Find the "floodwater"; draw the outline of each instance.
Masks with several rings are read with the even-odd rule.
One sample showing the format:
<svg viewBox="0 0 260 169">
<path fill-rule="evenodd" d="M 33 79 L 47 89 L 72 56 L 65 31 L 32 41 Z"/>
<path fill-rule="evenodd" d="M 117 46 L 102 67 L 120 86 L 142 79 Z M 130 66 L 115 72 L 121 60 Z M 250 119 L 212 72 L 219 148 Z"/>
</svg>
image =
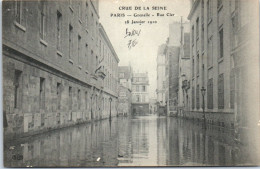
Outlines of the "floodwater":
<svg viewBox="0 0 260 169">
<path fill-rule="evenodd" d="M 80 125 L 59 130 L 6 143 L 4 146 L 4 163 L 6 167 L 80 167 L 103 166 L 206 166 L 222 166 L 259 165 L 258 151 L 254 146 L 254 139 L 249 138 L 238 141 L 234 140 L 233 131 L 218 127 L 208 126 L 207 129 L 203 129 L 200 123 L 187 120 L 173 118 L 159 117 L 153 115 L 149 116 L 138 116 L 130 118 L 124 117 L 113 118 L 112 121 L 104 120 L 98 122 Z"/>
</svg>

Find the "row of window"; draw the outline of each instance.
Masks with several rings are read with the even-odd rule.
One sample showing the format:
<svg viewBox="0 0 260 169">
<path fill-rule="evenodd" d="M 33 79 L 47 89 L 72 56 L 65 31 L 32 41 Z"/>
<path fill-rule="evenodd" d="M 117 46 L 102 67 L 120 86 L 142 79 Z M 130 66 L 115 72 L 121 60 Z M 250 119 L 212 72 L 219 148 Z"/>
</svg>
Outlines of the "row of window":
<svg viewBox="0 0 260 169">
<path fill-rule="evenodd" d="M 133 82 L 147 82 L 147 78 L 145 77 L 134 77 L 133 80 Z"/>
<path fill-rule="evenodd" d="M 23 91 L 22 93 L 23 88 L 22 79 L 22 71 L 16 70 L 15 69 L 14 82 L 14 108 L 21 108 L 22 106 L 22 100 Z M 46 89 L 45 85 L 46 79 L 42 77 L 40 77 L 39 90 L 39 108 L 41 109 L 45 109 L 46 98 L 45 93 L 46 95 Z M 98 97 L 99 96 L 95 95 L 91 99 L 93 104 L 92 106 L 93 110 L 99 110 L 97 109 L 102 108 L 103 111 L 104 107 L 108 108 L 109 106 L 109 99 L 103 97 L 102 99 L 102 103 L 101 107 L 99 107 L 98 101 Z M 62 84 L 58 82 L 57 81 L 56 88 L 56 101 L 57 109 L 60 110 L 61 108 L 61 98 L 63 89 L 62 88 Z M 68 88 L 68 106 L 69 110 L 72 110 L 73 104 L 73 89 L 70 85 Z M 83 108 L 82 101 L 82 90 L 78 88 L 77 93 L 77 109 L 79 110 Z M 89 101 L 89 96 L 87 91 L 85 91 L 84 94 L 84 101 L 85 109 L 89 109 L 89 104 L 88 99 Z"/>
<path fill-rule="evenodd" d="M 143 95 L 142 94 L 138 95 L 133 95 L 133 99 L 134 97 L 133 102 L 140 103 L 144 103 L 148 102 L 147 97 L 148 99 L 147 95 Z"/>
<path fill-rule="evenodd" d="M 69 36 L 68 40 L 69 46 L 69 58 L 71 59 L 74 54 L 78 57 L 78 63 L 81 63 L 80 57 L 82 54 L 82 48 L 83 44 L 81 39 L 81 35 L 76 35 L 77 39 L 77 43 L 75 47 L 76 47 L 77 54 L 73 53 L 74 49 L 73 38 L 75 37 L 73 29 L 73 27 L 70 23 L 68 27 L 69 32 Z M 40 1 L 39 2 L 40 16 L 40 20 L 39 33 L 40 37 L 43 42 L 44 43 L 46 39 L 46 33 L 47 35 L 46 29 L 47 23 L 47 18 L 46 14 L 47 8 L 46 4 L 48 2 L 44 0 L 42 0 Z M 58 50 L 61 55 L 62 50 L 61 47 L 64 42 L 62 39 L 62 22 L 63 18 L 61 12 L 57 10 L 57 14 L 56 16 L 57 20 L 56 31 L 56 44 L 57 52 Z M 16 0 L 15 3 L 15 16 L 16 22 L 22 25 L 23 15 L 23 3 L 25 2 Z M 91 34 L 96 36 L 96 39 L 98 39 L 98 24 L 96 21 L 95 29 L 95 33 Z M 78 3 L 78 7 L 79 17 L 83 16 L 82 15 L 82 9 L 81 11 L 82 6 L 80 3 L 83 3 L 80 1 L 79 5 Z M 98 66 L 98 59 L 96 55 L 95 65 Z M 88 23 L 87 19 L 88 17 L 86 14 L 86 28 Z M 92 17 L 93 23 L 94 21 L 93 12 L 91 15 Z M 88 9 L 88 4 L 86 1 L 86 6 Z M 86 43 L 86 50 L 87 52 L 87 47 L 88 45 Z M 93 55 L 93 51 L 91 51 L 91 55 Z"/>
<path fill-rule="evenodd" d="M 218 77 L 218 109 L 224 109 L 224 74 L 220 74 Z M 212 78 L 208 80 L 207 87 L 207 97 L 203 99 L 207 100 L 207 108 L 209 109 L 213 109 L 213 78 Z M 192 87 L 192 109 L 195 109 L 195 100 L 196 102 L 196 109 L 200 109 L 201 107 L 200 99 L 201 91 L 200 85 L 197 85 L 196 88 L 196 95 L 195 94 L 195 87 Z M 229 100 L 233 100 L 233 94 L 234 90 L 230 90 L 232 91 L 231 95 L 231 99 Z M 233 102 L 231 105 L 231 108 L 233 108 Z M 195 98 L 195 96 L 196 97 L 196 101 Z"/>
<path fill-rule="evenodd" d="M 134 93 L 135 92 L 147 92 L 147 89 L 145 85 L 134 85 L 132 89 Z"/>
</svg>

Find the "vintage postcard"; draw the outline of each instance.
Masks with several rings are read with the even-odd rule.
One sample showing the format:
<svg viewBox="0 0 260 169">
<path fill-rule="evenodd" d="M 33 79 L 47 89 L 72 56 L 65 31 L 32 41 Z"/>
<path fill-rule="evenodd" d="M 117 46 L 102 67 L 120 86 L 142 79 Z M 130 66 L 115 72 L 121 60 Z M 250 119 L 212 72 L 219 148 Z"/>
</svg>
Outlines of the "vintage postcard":
<svg viewBox="0 0 260 169">
<path fill-rule="evenodd" d="M 197 166 L 260 166 L 260 143 L 259 42 L 259 0 L 254 0 L 2 0 L 2 38 L 3 134 L 4 138 L 3 159 L 4 167 L 86 167 Z"/>
</svg>

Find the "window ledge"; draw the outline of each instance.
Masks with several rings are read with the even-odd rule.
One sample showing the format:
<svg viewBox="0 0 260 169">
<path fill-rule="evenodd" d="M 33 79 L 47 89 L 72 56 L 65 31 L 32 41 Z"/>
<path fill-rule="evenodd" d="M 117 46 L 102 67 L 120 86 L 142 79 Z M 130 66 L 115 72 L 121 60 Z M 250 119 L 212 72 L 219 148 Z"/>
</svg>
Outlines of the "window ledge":
<svg viewBox="0 0 260 169">
<path fill-rule="evenodd" d="M 48 43 L 42 39 L 40 39 L 40 43 L 43 45 L 47 47 L 48 45 Z"/>
<path fill-rule="evenodd" d="M 209 19 L 208 20 L 208 25 L 212 22 L 212 18 L 211 18 Z"/>
<path fill-rule="evenodd" d="M 79 17 L 79 23 L 82 24 L 82 21 Z"/>
<path fill-rule="evenodd" d="M 222 57 L 218 59 L 218 63 L 221 63 L 224 59 L 224 57 Z"/>
<path fill-rule="evenodd" d="M 26 28 L 20 24 L 18 22 L 14 21 L 14 25 L 21 30 L 25 32 L 26 32 Z"/>
<path fill-rule="evenodd" d="M 58 50 L 57 49 L 57 53 L 60 57 L 64 57 L 63 56 L 62 52 L 61 52 Z"/>
<path fill-rule="evenodd" d="M 69 61 L 72 65 L 74 63 L 72 59 L 69 59 Z"/>
<path fill-rule="evenodd" d="M 80 66 L 79 64 L 78 67 L 81 71 L 82 67 L 81 64 Z"/>
<path fill-rule="evenodd" d="M 220 12 L 220 11 L 223 7 L 223 3 L 217 8 L 218 12 Z"/>
<path fill-rule="evenodd" d="M 74 13 L 74 10 L 72 6 L 69 6 L 69 7 L 72 13 L 73 11 Z"/>
</svg>

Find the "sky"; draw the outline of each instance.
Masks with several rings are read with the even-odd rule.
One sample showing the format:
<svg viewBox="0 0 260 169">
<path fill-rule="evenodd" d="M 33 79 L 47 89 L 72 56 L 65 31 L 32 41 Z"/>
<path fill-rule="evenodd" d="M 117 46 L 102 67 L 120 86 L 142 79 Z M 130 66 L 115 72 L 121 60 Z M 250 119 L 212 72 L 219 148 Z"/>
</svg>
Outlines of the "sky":
<svg viewBox="0 0 260 169">
<path fill-rule="evenodd" d="M 156 60 L 158 48 L 161 44 L 166 43 L 167 38 L 169 35 L 169 24 L 175 21 L 180 21 L 181 16 L 183 16 L 183 21 L 187 20 L 190 8 L 190 0 L 99 0 L 99 8 L 100 22 L 103 26 L 120 60 L 119 66 L 126 66 L 130 64 L 133 68 L 134 72 L 148 72 L 150 85 L 149 87 L 150 97 L 157 97 L 155 92 L 157 84 L 156 80 L 157 76 L 156 67 Z M 128 45 L 129 41 L 133 42 L 134 40 L 138 43 L 129 50 Z M 150 14 L 150 17 L 134 17 L 135 12 L 137 14 Z M 132 31 L 140 33 L 137 35 L 125 37 L 127 32 L 132 32 Z M 167 10 L 152 10 L 152 6 L 159 7 L 166 7 Z M 131 24 L 132 20 L 137 21 L 144 20 L 145 24 Z M 118 10 L 124 7 L 132 7 L 132 10 Z M 141 10 L 134 10 L 136 6 L 141 7 Z M 157 13 L 166 14 L 163 16 L 157 16 Z M 174 14 L 174 16 L 166 16 L 167 13 Z M 146 23 L 149 21 L 155 21 L 158 23 Z M 124 23 L 129 19 L 129 25 Z M 122 17 L 113 17 L 118 14 Z M 150 10 L 146 10 L 148 6 Z M 125 16 L 123 17 L 123 12 Z"/>
</svg>

